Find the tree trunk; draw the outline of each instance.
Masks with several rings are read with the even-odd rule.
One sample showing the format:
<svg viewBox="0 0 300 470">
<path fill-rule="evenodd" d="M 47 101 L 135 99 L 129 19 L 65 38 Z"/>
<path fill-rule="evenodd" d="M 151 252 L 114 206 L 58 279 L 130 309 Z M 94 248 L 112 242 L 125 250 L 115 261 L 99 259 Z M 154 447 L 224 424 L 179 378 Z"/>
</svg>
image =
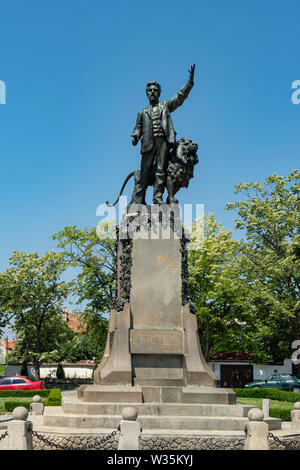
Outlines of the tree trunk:
<svg viewBox="0 0 300 470">
<path fill-rule="evenodd" d="M 33 359 L 33 363 L 35 374 L 35 378 L 38 380 L 40 380 L 40 365 L 39 360 L 35 359 Z"/>
</svg>

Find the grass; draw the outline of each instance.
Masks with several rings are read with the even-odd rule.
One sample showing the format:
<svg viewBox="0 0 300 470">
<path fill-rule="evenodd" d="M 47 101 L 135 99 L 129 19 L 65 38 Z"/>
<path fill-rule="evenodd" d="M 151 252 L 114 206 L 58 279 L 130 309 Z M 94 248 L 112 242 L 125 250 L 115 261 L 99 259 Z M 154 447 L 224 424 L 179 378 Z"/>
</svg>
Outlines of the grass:
<svg viewBox="0 0 300 470">
<path fill-rule="evenodd" d="M 260 398 L 254 398 L 238 397 L 237 399 L 237 403 L 239 404 L 252 405 L 262 409 L 262 399 Z M 270 400 L 270 407 L 273 407 L 292 410 L 294 408 L 293 403 L 275 400 Z"/>
<path fill-rule="evenodd" d="M 0 412 L 5 412 L 11 408 L 11 406 L 23 406 L 27 407 L 32 401 L 32 397 L 38 393 L 42 398 L 42 403 L 46 406 L 61 406 L 61 393 L 60 389 L 52 389 L 50 390 L 41 391 L 17 390 L 13 390 L 10 396 L 10 391 L 3 391 L 0 395 Z M 18 402 L 21 405 L 17 405 Z"/>
<path fill-rule="evenodd" d="M 281 401 L 275 400 L 270 400 L 270 417 L 274 417 L 272 415 L 272 408 L 274 408 L 282 410 L 286 410 L 289 414 L 294 408 L 294 404 L 290 402 Z M 260 398 L 237 397 L 237 404 L 249 405 L 262 409 L 262 399 Z"/>
<path fill-rule="evenodd" d="M 0 412 L 6 412 L 5 407 L 5 402 L 9 400 L 9 397 L 0 397 Z M 25 401 L 31 403 L 32 399 L 32 397 L 14 397 L 13 400 L 16 401 L 24 402 Z"/>
</svg>

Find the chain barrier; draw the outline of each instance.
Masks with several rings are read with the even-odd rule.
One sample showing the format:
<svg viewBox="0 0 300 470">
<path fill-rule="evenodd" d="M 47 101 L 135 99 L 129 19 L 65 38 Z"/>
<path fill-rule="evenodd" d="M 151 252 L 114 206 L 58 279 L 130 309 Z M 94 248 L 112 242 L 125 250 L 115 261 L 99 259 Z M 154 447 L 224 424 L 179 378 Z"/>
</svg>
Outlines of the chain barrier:
<svg viewBox="0 0 300 470">
<path fill-rule="evenodd" d="M 0 436 L 0 441 L 4 439 L 4 438 L 8 436 L 8 432 L 6 431 L 1 435 Z"/>
<path fill-rule="evenodd" d="M 277 443 L 285 448 L 285 450 L 300 450 L 300 441 L 292 439 L 288 441 L 283 441 L 273 434 L 274 433 L 269 432 L 268 437 L 272 439 Z M 286 437 L 291 437 L 300 436 L 300 434 L 295 435 L 285 436 Z"/>
<path fill-rule="evenodd" d="M 51 447 L 55 447 L 56 449 L 63 450 L 88 450 L 97 447 L 101 444 L 103 444 L 113 438 L 120 430 L 120 424 L 117 429 L 110 434 L 100 439 L 96 438 L 95 442 L 92 444 L 88 444 L 84 446 L 74 447 L 76 446 L 66 446 L 53 442 L 41 435 L 35 431 L 32 431 L 32 435 L 36 437 L 43 442 Z"/>
<path fill-rule="evenodd" d="M 3 423 L 8 422 L 13 420 L 15 418 L 6 418 L 8 419 L 0 420 L 0 425 Z"/>
</svg>

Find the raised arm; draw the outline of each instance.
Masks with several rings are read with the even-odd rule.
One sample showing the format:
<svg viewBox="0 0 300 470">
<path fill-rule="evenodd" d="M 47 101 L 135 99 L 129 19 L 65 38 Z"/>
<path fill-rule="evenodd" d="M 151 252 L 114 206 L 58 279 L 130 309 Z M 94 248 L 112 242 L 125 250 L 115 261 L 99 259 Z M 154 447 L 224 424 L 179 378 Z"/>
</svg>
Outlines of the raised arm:
<svg viewBox="0 0 300 470">
<path fill-rule="evenodd" d="M 189 75 L 189 79 L 188 81 L 176 95 L 171 99 L 167 101 L 169 110 L 171 112 L 175 111 L 178 107 L 182 105 L 185 100 L 188 96 L 190 91 L 194 85 L 194 77 L 195 65 L 196 64 L 192 65 L 190 70 L 188 70 Z"/>
<path fill-rule="evenodd" d="M 189 74 L 189 80 L 192 84 L 193 86 L 194 84 L 194 78 L 195 64 L 192 65 L 190 70 L 188 70 Z"/>
</svg>

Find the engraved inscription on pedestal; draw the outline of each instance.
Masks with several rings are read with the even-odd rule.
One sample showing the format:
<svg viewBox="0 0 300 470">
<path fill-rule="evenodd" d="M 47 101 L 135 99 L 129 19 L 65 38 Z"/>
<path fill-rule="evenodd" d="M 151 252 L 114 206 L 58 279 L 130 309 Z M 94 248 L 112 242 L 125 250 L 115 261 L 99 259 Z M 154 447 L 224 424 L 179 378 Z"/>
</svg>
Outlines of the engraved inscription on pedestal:
<svg viewBox="0 0 300 470">
<path fill-rule="evenodd" d="M 181 273 L 181 265 L 182 257 L 180 240 L 135 240 L 132 247 L 131 294 L 130 303 L 132 315 L 132 323 L 133 329 L 151 329 L 155 328 L 163 330 L 170 330 L 173 328 L 182 328 L 182 301 L 181 292 L 182 288 Z M 145 318 L 150 320 L 145 322 Z"/>
<path fill-rule="evenodd" d="M 130 349 L 132 354 L 183 354 L 183 332 L 176 330 L 152 330 L 148 329 L 146 330 L 131 330 L 130 335 Z"/>
</svg>

